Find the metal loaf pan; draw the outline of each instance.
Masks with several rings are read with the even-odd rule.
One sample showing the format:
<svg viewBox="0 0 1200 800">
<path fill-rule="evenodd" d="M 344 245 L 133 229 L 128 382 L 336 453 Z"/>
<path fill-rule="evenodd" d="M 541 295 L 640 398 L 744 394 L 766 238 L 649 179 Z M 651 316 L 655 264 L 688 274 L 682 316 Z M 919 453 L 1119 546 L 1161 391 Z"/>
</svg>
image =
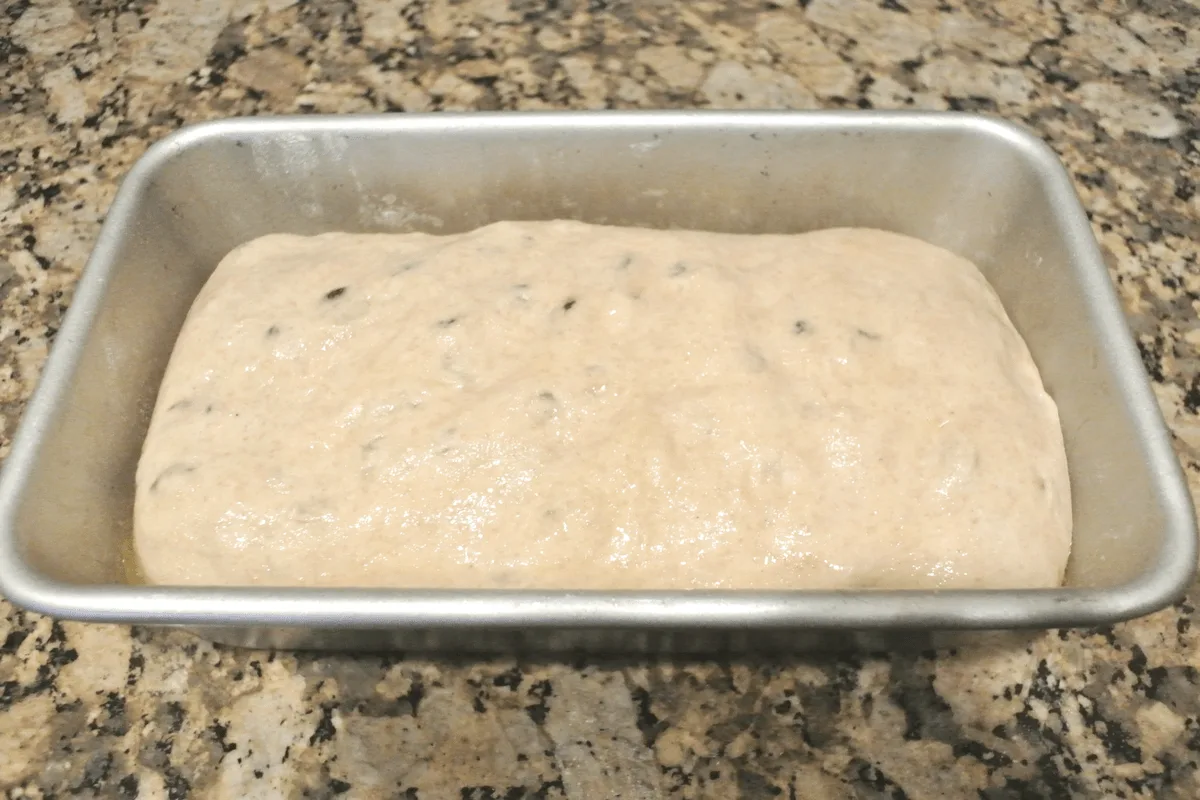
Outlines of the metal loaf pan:
<svg viewBox="0 0 1200 800">
<path fill-rule="evenodd" d="M 940 643 L 942 631 L 1098 625 L 1150 612 L 1172 602 L 1188 585 L 1196 563 L 1195 521 L 1186 486 L 1086 217 L 1056 156 L 1037 139 L 1012 125 L 972 115 L 912 113 L 601 112 L 235 119 L 186 128 L 153 147 L 128 175 L 109 214 L 4 469 L 0 495 L 0 589 L 16 604 L 64 618 L 189 627 L 227 644 L 326 648 L 689 650 Z M 127 583 L 134 469 L 161 375 L 189 305 L 220 258 L 239 243 L 269 232 L 465 230 L 497 220 L 570 218 L 599 223 L 739 232 L 797 232 L 829 226 L 874 226 L 920 237 L 970 258 L 984 270 L 1025 338 L 1061 411 L 1074 493 L 1074 548 L 1064 589 L 1031 591 L 583 593 L 149 587 Z"/>
</svg>

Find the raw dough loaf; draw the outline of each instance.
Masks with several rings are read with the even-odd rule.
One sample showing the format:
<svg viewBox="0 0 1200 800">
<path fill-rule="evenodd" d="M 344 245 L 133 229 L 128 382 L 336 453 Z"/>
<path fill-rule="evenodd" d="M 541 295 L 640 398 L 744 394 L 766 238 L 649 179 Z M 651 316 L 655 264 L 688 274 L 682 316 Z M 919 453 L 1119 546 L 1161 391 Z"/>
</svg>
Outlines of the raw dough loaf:
<svg viewBox="0 0 1200 800">
<path fill-rule="evenodd" d="M 912 238 L 874 230 L 837 229 L 785 236 L 644 230 L 558 222 L 507 222 L 458 235 L 272 235 L 244 244 L 223 260 L 191 308 L 165 375 L 137 473 L 135 544 L 147 580 L 167 584 L 611 589 L 615 588 L 1048 587 L 1060 584 L 1070 549 L 1071 517 L 1068 476 L 1057 411 L 1022 340 L 980 272 L 963 258 Z"/>
</svg>

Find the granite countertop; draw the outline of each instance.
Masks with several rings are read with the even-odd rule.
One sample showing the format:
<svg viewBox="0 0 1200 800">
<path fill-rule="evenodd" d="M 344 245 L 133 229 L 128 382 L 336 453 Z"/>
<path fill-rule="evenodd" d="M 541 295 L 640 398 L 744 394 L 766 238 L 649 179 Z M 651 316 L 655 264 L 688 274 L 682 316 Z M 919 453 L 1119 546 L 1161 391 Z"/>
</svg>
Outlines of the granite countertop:
<svg viewBox="0 0 1200 800">
<path fill-rule="evenodd" d="M 342 0 L 298 3 L 293 0 L 12 0 L 0 12 L 0 451 L 4 453 L 120 177 L 150 143 L 186 121 L 263 112 L 634 107 L 945 108 L 980 110 L 1025 122 L 1048 140 L 1069 167 L 1105 252 L 1194 494 L 1200 491 L 1200 151 L 1200 7 L 1184 1 L 928 0 L 642 3 L 613 0 Z M 598 660 L 581 663 L 430 660 L 253 652 L 215 647 L 184 634 L 58 622 L 0 604 L 0 786 L 12 797 L 114 797 L 689 798 L 1200 797 L 1200 642 L 1191 598 L 1150 617 L 1110 628 L 1056 632 L 942 653 L 875 658 L 820 656 L 709 662 Z"/>
</svg>

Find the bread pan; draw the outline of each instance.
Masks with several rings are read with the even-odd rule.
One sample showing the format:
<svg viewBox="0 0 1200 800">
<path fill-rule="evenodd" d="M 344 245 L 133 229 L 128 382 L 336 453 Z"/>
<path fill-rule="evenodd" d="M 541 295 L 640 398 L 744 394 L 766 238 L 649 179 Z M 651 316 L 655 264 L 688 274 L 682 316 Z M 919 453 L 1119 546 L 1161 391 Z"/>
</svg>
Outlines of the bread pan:
<svg viewBox="0 0 1200 800">
<path fill-rule="evenodd" d="M 871 648 L 952 641 L 965 630 L 1101 625 L 1159 609 L 1184 592 L 1196 564 L 1195 520 L 1186 486 L 1095 240 L 1067 176 L 1049 147 L 1020 128 L 994 119 L 962 114 L 846 112 L 574 112 L 533 114 L 407 115 L 233 119 L 185 128 L 152 147 L 129 173 L 109 213 L 6 464 L 0 486 L 0 591 L 21 606 L 63 618 L 188 627 L 219 641 L 253 646 L 402 649 L 696 650 L 849 646 Z M 540 592 L 170 587 L 138 585 L 128 578 L 134 470 L 161 375 L 190 303 L 221 257 L 238 244 L 268 232 L 399 231 L 459 232 L 497 220 L 571 218 L 596 223 L 751 233 L 798 232 L 829 226 L 873 226 L 919 237 L 974 260 L 990 280 L 1028 344 L 1061 413 L 1074 495 L 1074 547 L 1064 588 L 1026 591 Z"/>
</svg>

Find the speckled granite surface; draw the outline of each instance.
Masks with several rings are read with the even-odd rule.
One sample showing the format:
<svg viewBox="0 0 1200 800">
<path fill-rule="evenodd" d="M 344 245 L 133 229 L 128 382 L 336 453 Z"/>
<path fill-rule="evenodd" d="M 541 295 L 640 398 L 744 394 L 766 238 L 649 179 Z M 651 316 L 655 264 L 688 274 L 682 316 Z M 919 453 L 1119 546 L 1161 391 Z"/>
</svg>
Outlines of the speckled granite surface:
<svg viewBox="0 0 1200 800">
<path fill-rule="evenodd" d="M 594 0 L 330 1 L 10 0 L 0 13 L 0 456 L 8 442 L 120 176 L 151 141 L 186 121 L 256 112 L 625 107 L 903 107 L 981 109 L 1025 121 L 1045 136 L 1068 164 L 1103 244 L 1194 493 L 1200 490 L 1200 193 L 1200 7 L 1183 0 L 1128 0 L 1106 3 L 956 0 L 640 3 Z M 484 663 L 230 651 L 177 634 L 63 623 L 16 611 L 0 601 L 0 782 L 9 797 L 116 797 L 685 798 L 1200 797 L 1200 634 L 1192 601 L 1114 629 L 1064 632 L 943 654 L 869 659 L 817 657 L 723 663 Z"/>
</svg>

